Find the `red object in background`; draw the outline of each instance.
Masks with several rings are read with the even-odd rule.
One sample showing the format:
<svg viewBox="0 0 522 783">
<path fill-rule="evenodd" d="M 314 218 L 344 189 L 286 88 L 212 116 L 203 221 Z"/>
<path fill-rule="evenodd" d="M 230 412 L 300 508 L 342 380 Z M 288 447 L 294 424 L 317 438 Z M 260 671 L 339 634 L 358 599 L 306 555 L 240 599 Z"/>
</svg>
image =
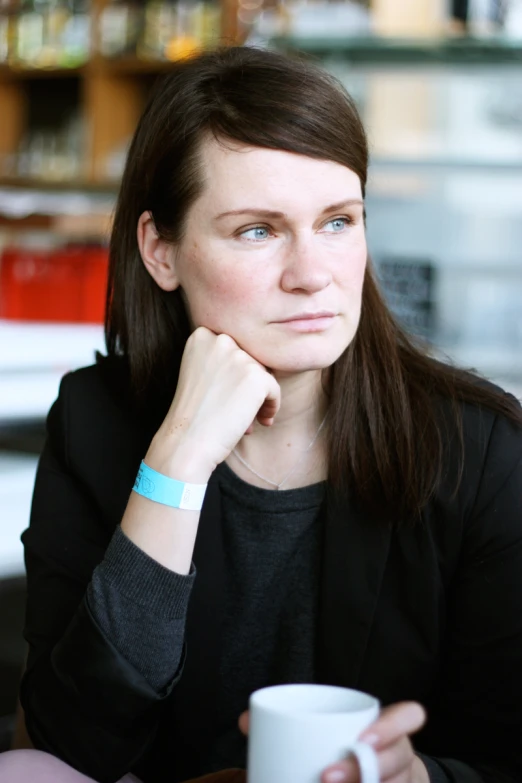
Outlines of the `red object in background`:
<svg viewBox="0 0 522 783">
<path fill-rule="evenodd" d="M 102 323 L 104 318 L 108 263 L 108 252 L 106 248 L 85 246 L 72 246 L 52 250 L 22 249 L 5 249 L 0 256 L 0 318 L 18 320 L 81 323 Z"/>
</svg>

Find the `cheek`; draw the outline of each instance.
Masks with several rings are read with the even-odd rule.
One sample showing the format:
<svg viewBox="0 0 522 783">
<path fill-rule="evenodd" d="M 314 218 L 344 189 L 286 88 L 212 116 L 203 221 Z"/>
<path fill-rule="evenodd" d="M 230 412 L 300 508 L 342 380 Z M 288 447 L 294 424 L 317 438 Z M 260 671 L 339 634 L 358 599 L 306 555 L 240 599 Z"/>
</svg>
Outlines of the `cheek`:
<svg viewBox="0 0 522 783">
<path fill-rule="evenodd" d="M 234 270 L 223 270 L 209 281 L 208 295 L 214 298 L 216 302 L 225 303 L 231 306 L 233 305 L 236 312 L 243 310 L 249 310 L 252 303 L 258 301 L 262 293 L 259 279 L 255 276 L 250 274 L 248 275 L 240 274 L 237 268 Z"/>
<path fill-rule="evenodd" d="M 195 252 L 188 260 L 187 268 L 186 283 L 183 287 L 192 317 L 195 323 L 214 328 L 220 323 L 224 324 L 230 317 L 235 320 L 239 314 L 252 312 L 252 303 L 258 302 L 261 294 L 258 276 L 251 273 L 246 275 L 239 270 L 226 265 L 220 258 L 203 258 Z"/>
<path fill-rule="evenodd" d="M 342 276 L 343 286 L 350 290 L 352 294 L 356 295 L 361 293 L 364 279 L 367 262 L 367 247 L 365 242 L 361 242 L 358 246 L 352 248 L 349 256 L 349 260 L 344 267 Z"/>
<path fill-rule="evenodd" d="M 362 288 L 366 270 L 368 259 L 368 253 L 366 243 L 360 248 L 360 253 L 356 265 L 356 276 L 360 286 Z"/>
</svg>

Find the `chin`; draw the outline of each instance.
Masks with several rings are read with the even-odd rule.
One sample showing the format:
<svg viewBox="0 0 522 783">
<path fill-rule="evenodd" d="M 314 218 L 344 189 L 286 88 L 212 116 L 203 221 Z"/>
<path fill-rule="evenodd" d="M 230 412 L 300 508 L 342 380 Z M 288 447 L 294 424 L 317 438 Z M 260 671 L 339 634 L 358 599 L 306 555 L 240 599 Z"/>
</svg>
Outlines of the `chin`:
<svg viewBox="0 0 522 783">
<path fill-rule="evenodd" d="M 260 334 L 252 335 L 246 339 L 232 335 L 242 349 L 265 367 L 276 373 L 291 374 L 322 370 L 332 366 L 336 362 L 353 340 L 357 329 L 352 323 L 351 328 L 332 331 L 328 333 L 318 334 L 300 335 L 295 338 L 286 339 L 280 336 Z"/>
<path fill-rule="evenodd" d="M 333 365 L 341 355 L 347 346 L 344 344 L 340 350 L 313 350 L 303 351 L 298 354 L 295 351 L 286 355 L 282 355 L 280 351 L 276 351 L 272 354 L 264 350 L 260 356 L 254 356 L 260 363 L 278 375 L 288 375 L 307 372 L 323 370 Z"/>
</svg>

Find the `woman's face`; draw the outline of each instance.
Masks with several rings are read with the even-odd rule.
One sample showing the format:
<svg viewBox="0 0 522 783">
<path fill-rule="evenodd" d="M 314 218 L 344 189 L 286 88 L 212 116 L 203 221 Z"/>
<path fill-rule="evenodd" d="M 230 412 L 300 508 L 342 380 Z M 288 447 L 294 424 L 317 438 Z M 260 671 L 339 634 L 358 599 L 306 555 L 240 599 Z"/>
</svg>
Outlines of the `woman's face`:
<svg viewBox="0 0 522 783">
<path fill-rule="evenodd" d="M 358 176 L 343 165 L 282 151 L 236 145 L 231 149 L 209 140 L 202 147 L 202 158 L 206 181 L 203 191 L 188 213 L 184 238 L 175 248 L 174 262 L 177 281 L 181 287 L 192 324 L 230 335 L 243 349 L 266 367 L 283 374 L 324 368 L 333 364 L 353 339 L 359 322 L 364 273 L 367 256 L 361 187 Z"/>
</svg>

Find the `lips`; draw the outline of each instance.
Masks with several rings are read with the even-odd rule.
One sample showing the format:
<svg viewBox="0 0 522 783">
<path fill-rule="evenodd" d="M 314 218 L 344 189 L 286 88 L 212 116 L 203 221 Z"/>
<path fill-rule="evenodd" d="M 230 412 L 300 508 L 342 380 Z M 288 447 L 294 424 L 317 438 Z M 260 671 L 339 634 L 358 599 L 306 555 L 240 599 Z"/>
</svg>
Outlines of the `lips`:
<svg viewBox="0 0 522 783">
<path fill-rule="evenodd" d="M 320 312 L 297 314 L 283 321 L 275 322 L 277 326 L 291 332 L 307 334 L 327 332 L 336 322 L 336 314 L 329 311 L 322 311 Z"/>
<path fill-rule="evenodd" d="M 335 313 L 331 311 L 319 311 L 315 312 L 309 312 L 299 313 L 283 320 L 278 323 L 286 323 L 294 321 L 301 321 L 314 320 L 322 318 L 331 318 L 335 316 Z"/>
</svg>

